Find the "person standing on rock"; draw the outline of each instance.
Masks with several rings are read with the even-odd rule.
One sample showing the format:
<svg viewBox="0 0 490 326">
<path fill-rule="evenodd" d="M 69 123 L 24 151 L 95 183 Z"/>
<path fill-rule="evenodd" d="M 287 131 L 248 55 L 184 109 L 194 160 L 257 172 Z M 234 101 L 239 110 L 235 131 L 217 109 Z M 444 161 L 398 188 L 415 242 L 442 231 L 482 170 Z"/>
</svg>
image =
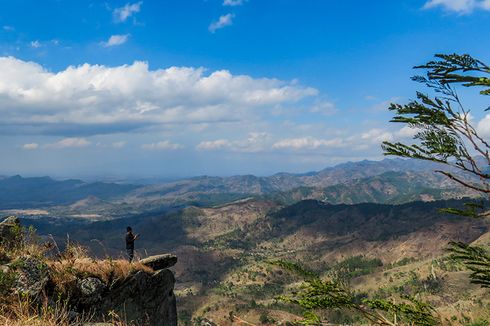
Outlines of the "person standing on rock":
<svg viewBox="0 0 490 326">
<path fill-rule="evenodd" d="M 134 256 L 134 242 L 139 236 L 139 234 L 134 235 L 130 226 L 127 227 L 126 240 L 126 249 L 128 257 L 130 264 L 133 260 Z"/>
</svg>

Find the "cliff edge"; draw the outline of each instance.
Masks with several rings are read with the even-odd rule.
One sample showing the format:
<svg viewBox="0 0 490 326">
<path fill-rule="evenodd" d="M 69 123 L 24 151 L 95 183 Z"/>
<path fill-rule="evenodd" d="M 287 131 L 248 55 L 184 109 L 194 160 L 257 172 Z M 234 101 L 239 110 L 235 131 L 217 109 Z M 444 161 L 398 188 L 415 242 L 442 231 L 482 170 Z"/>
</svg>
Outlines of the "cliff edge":
<svg viewBox="0 0 490 326">
<path fill-rule="evenodd" d="M 9 216 L 0 223 L 0 291 L 3 295 L 1 299 L 3 307 L 7 307 L 0 312 L 2 316 L 15 322 L 19 314 L 15 302 L 19 297 L 29 303 L 29 310 L 40 318 L 48 312 L 62 310 L 59 314 L 57 324 L 62 325 L 102 322 L 132 324 L 154 326 L 177 326 L 176 300 L 174 293 L 175 278 L 173 272 L 167 269 L 177 263 L 177 257 L 170 254 L 152 256 L 131 264 L 123 259 L 115 260 L 111 259 L 99 260 L 90 258 L 84 248 L 76 245 L 69 245 L 61 253 L 55 244 L 47 242 L 41 243 L 29 232 L 25 232 L 16 217 Z"/>
</svg>

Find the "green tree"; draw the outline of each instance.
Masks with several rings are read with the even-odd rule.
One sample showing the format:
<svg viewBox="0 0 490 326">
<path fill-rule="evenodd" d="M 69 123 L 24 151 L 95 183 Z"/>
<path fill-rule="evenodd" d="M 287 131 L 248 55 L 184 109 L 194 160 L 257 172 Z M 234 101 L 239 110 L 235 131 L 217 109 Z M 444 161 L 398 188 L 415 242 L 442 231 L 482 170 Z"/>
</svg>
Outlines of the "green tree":
<svg viewBox="0 0 490 326">
<path fill-rule="evenodd" d="M 426 70 L 425 76 L 416 76 L 412 79 L 422 83 L 435 93 L 431 96 L 417 91 L 417 99 L 406 104 L 391 104 L 389 109 L 396 113 L 391 122 L 405 124 L 417 130 L 413 144 L 383 142 L 382 146 L 385 155 L 390 155 L 436 162 L 442 167 L 436 171 L 464 187 L 472 190 L 480 195 L 481 200 L 467 203 L 464 209 L 448 208 L 444 212 L 479 218 L 489 217 L 490 213 L 485 206 L 490 196 L 490 168 L 489 143 L 472 124 L 470 110 L 465 108 L 456 91 L 456 87 L 477 88 L 482 96 L 490 96 L 490 66 L 466 54 L 436 54 L 436 60 L 414 68 Z M 485 287 L 490 287 L 490 252 L 484 248 L 460 243 L 450 243 L 450 250 L 454 258 L 462 262 L 472 272 L 470 276 L 471 281 Z M 481 110 L 489 111 L 490 107 Z"/>
<path fill-rule="evenodd" d="M 323 325 L 322 320 L 316 312 L 324 310 L 338 310 L 349 311 L 374 325 L 411 325 L 430 326 L 439 324 L 439 319 L 435 316 L 433 307 L 414 298 L 408 297 L 403 297 L 397 302 L 389 300 L 360 298 L 343 282 L 334 278 L 326 279 L 322 279 L 316 274 L 306 270 L 301 266 L 295 263 L 280 261 L 275 261 L 270 263 L 280 267 L 300 276 L 305 280 L 301 290 L 291 296 L 282 296 L 281 300 L 298 305 L 304 309 L 304 319 L 300 324 L 307 325 Z"/>
</svg>

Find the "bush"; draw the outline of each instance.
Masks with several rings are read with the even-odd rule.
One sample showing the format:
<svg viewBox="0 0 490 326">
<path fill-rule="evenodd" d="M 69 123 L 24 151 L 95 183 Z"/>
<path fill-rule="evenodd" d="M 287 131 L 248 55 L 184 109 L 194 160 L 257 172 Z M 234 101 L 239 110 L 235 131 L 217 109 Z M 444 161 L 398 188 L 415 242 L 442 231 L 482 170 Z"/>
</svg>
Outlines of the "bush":
<svg viewBox="0 0 490 326">
<path fill-rule="evenodd" d="M 0 295 L 2 299 L 3 299 L 10 293 L 15 281 L 15 275 L 13 272 L 0 270 Z"/>
<path fill-rule="evenodd" d="M 348 280 L 359 276 L 366 275 L 373 273 L 377 268 L 383 266 L 382 260 L 375 258 L 371 259 L 361 255 L 350 257 L 340 262 L 333 266 L 332 271 L 340 279 Z"/>
</svg>

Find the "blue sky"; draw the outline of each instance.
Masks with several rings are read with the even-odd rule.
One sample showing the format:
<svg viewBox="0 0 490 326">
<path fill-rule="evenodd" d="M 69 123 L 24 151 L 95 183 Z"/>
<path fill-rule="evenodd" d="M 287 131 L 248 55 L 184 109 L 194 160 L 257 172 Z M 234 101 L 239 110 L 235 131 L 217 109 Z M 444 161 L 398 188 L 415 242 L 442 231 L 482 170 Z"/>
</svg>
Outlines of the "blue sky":
<svg viewBox="0 0 490 326">
<path fill-rule="evenodd" d="M 407 102 L 421 86 L 410 81 L 413 66 L 430 60 L 434 53 L 469 53 L 489 63 L 490 0 L 406 0 L 396 1 L 262 0 L 68 1 L 61 0 L 31 1 L 2 1 L 0 16 L 0 147 L 2 153 L 1 174 L 72 176 L 145 176 L 178 177 L 207 174 L 214 175 L 249 174 L 266 175 L 281 171 L 304 172 L 351 160 L 381 159 L 380 141 L 410 138 L 412 130 L 388 123 L 391 114 L 385 110 L 390 102 Z M 472 93 L 464 94 L 477 126 L 485 136 L 490 135 L 490 116 L 484 116 L 481 109 L 485 103 Z"/>
</svg>

